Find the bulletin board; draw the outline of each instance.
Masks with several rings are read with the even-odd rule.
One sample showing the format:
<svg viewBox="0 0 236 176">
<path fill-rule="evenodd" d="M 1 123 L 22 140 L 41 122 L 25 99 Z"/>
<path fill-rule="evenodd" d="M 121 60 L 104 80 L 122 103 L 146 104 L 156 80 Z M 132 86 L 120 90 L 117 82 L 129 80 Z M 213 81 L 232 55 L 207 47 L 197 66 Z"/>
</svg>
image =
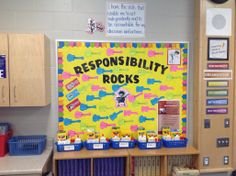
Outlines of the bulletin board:
<svg viewBox="0 0 236 176">
<path fill-rule="evenodd" d="M 92 41 L 73 41 L 57 40 L 58 75 L 58 129 L 71 133 L 75 132 L 83 134 L 87 129 L 91 128 L 109 137 L 110 135 L 112 126 L 118 126 L 123 130 L 135 131 L 139 127 L 143 127 L 147 130 L 161 131 L 162 127 L 169 127 L 173 130 L 180 130 L 186 134 L 187 114 L 187 94 L 188 62 L 189 44 L 186 42 L 114 42 Z"/>
</svg>

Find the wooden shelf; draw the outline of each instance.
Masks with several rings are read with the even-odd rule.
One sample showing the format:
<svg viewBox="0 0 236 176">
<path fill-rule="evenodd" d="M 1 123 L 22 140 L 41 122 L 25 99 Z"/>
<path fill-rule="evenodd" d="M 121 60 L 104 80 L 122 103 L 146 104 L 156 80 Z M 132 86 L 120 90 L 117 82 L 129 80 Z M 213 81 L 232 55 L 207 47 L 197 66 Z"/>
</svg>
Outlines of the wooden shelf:
<svg viewBox="0 0 236 176">
<path fill-rule="evenodd" d="M 151 150 L 141 150 L 137 148 L 131 149 L 119 149 L 99 150 L 95 150 L 89 151 L 84 148 L 80 151 L 76 152 L 58 152 L 54 150 L 54 155 L 53 160 L 54 164 L 54 172 L 55 176 L 57 175 L 57 162 L 58 160 L 79 159 L 91 159 L 91 165 L 92 171 L 91 175 L 93 172 L 93 159 L 96 158 L 101 158 L 122 157 L 126 157 L 126 176 L 130 175 L 129 174 L 129 170 L 132 165 L 132 161 L 129 157 L 135 157 L 156 156 L 160 156 L 161 168 L 161 175 L 163 176 L 167 176 L 168 174 L 168 156 L 187 155 L 198 156 L 199 152 L 197 149 L 191 146 L 189 146 L 185 148 L 162 148 L 158 150 L 155 149 Z"/>
<path fill-rule="evenodd" d="M 234 169 L 230 167 L 225 167 L 227 168 L 222 168 L 208 169 L 200 169 L 200 173 L 215 173 L 226 172 L 230 172 L 234 170 Z"/>
<path fill-rule="evenodd" d="M 162 148 L 158 150 L 141 150 L 137 148 L 131 149 L 121 149 L 115 150 L 117 149 L 101 150 L 95 150 L 89 151 L 84 148 L 80 151 L 74 152 L 58 152 L 54 150 L 54 160 L 73 159 L 93 158 L 100 158 L 115 157 L 119 157 L 138 156 L 163 156 L 182 155 L 195 155 L 199 154 L 199 151 L 195 148 L 191 146 L 189 146 L 185 148 Z"/>
<path fill-rule="evenodd" d="M 55 150 L 54 149 L 53 164 L 53 170 L 54 176 L 57 176 L 57 161 L 60 160 L 80 159 L 90 159 L 91 167 L 91 176 L 93 176 L 94 168 L 93 170 L 94 166 L 93 159 L 98 158 L 108 158 L 121 157 L 125 157 L 126 159 L 126 168 L 125 175 L 128 176 L 129 174 L 129 154 L 127 150 L 126 149 L 122 149 L 114 150 L 116 149 L 102 150 L 86 150 L 84 147 L 82 150 L 74 152 L 58 152 Z"/>
<path fill-rule="evenodd" d="M 89 151 L 84 148 L 82 150 L 75 152 L 58 152 L 54 150 L 54 160 L 58 160 L 73 159 L 78 159 L 95 158 L 100 158 L 117 157 L 128 157 L 129 155 L 128 151 L 125 149 L 117 150 L 113 149 L 105 150 L 93 150 Z"/>
<path fill-rule="evenodd" d="M 167 176 L 168 174 L 168 160 L 169 160 L 168 156 L 188 155 L 196 156 L 194 160 L 194 165 L 197 169 L 198 168 L 196 163 L 198 156 L 200 152 L 195 148 L 191 146 L 187 146 L 186 148 L 163 148 L 156 150 L 155 149 L 151 150 L 140 150 L 139 148 L 129 149 L 128 150 L 130 157 L 137 157 L 156 156 L 160 156 L 161 167 L 160 171 L 162 176 Z M 131 162 L 131 159 L 130 160 Z"/>
<path fill-rule="evenodd" d="M 128 149 L 129 155 L 132 156 L 136 157 L 139 156 L 165 156 L 182 155 L 198 155 L 199 153 L 199 151 L 193 147 L 191 146 L 189 146 L 185 148 L 162 148 L 158 150 L 141 150 L 137 148 L 132 149 Z"/>
</svg>

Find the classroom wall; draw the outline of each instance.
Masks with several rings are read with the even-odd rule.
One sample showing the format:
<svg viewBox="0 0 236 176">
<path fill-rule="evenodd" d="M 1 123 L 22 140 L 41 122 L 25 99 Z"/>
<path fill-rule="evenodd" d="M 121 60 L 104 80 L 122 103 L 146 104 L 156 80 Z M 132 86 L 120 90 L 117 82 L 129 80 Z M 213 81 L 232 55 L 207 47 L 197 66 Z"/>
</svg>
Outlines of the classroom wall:
<svg viewBox="0 0 236 176">
<path fill-rule="evenodd" d="M 46 134 L 51 138 L 56 135 L 57 127 L 57 97 L 55 43 L 55 39 L 73 39 L 96 40 L 109 40 L 160 41 L 190 41 L 190 60 L 189 64 L 190 68 L 189 83 L 189 131 L 190 144 L 192 141 L 192 104 L 193 100 L 192 96 L 193 86 L 193 55 L 194 21 L 194 0 L 128 0 L 119 0 L 122 2 L 146 2 L 146 34 L 145 38 L 131 39 L 109 38 L 105 37 L 105 33 L 96 33 L 92 35 L 85 32 L 87 25 L 87 19 L 92 18 L 105 24 L 105 12 L 106 0 L 0 0 L 0 31 L 5 32 L 44 32 L 50 38 L 51 44 L 51 86 L 52 92 L 51 101 L 51 105 L 43 108 L 0 108 L 0 121 L 7 121 L 12 124 L 15 134 L 19 135 L 36 134 Z"/>
</svg>

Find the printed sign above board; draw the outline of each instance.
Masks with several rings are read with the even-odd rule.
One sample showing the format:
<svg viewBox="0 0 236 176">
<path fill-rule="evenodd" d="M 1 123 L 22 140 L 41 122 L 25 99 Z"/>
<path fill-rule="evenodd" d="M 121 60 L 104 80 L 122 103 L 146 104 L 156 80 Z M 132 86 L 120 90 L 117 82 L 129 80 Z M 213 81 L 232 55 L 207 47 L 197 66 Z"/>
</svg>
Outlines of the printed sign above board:
<svg viewBox="0 0 236 176">
<path fill-rule="evenodd" d="M 106 24 L 106 35 L 112 37 L 144 37 L 145 35 L 145 4 L 143 3 L 132 3 L 112 2 L 107 2 Z"/>
<path fill-rule="evenodd" d="M 187 110 L 187 83 L 188 43 L 162 43 L 158 42 L 148 43 L 117 42 L 71 41 L 57 41 L 58 71 L 59 126 L 59 130 L 83 132 L 89 128 L 93 128 L 97 131 L 108 136 L 109 136 L 112 126 L 120 126 L 122 130 L 128 130 L 135 131 L 140 125 L 148 130 L 156 130 L 161 129 L 161 125 L 165 125 L 169 124 L 173 130 L 181 130 L 186 134 Z"/>
</svg>

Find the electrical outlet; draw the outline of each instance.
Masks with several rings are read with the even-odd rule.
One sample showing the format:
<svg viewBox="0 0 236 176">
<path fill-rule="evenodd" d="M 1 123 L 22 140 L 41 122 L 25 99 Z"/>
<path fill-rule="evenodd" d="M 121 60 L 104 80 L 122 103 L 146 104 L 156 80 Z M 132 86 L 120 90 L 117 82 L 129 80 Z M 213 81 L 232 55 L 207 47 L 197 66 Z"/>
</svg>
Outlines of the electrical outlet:
<svg viewBox="0 0 236 176">
<path fill-rule="evenodd" d="M 229 138 L 217 138 L 216 143 L 216 145 L 218 148 L 223 147 L 229 147 Z"/>
<path fill-rule="evenodd" d="M 225 138 L 225 146 L 228 147 L 229 147 L 229 138 Z"/>
<path fill-rule="evenodd" d="M 209 157 L 203 157 L 203 166 L 209 166 Z"/>
<path fill-rule="evenodd" d="M 224 165 L 228 165 L 229 163 L 229 156 L 224 156 Z"/>
<path fill-rule="evenodd" d="M 222 142 L 221 139 L 217 139 L 216 145 L 217 147 L 221 147 L 222 143 L 221 145 Z"/>
<path fill-rule="evenodd" d="M 229 128 L 230 126 L 230 119 L 229 118 L 225 118 L 224 121 L 224 128 Z"/>
<path fill-rule="evenodd" d="M 210 128 L 211 126 L 210 119 L 204 119 L 204 128 Z"/>
</svg>

